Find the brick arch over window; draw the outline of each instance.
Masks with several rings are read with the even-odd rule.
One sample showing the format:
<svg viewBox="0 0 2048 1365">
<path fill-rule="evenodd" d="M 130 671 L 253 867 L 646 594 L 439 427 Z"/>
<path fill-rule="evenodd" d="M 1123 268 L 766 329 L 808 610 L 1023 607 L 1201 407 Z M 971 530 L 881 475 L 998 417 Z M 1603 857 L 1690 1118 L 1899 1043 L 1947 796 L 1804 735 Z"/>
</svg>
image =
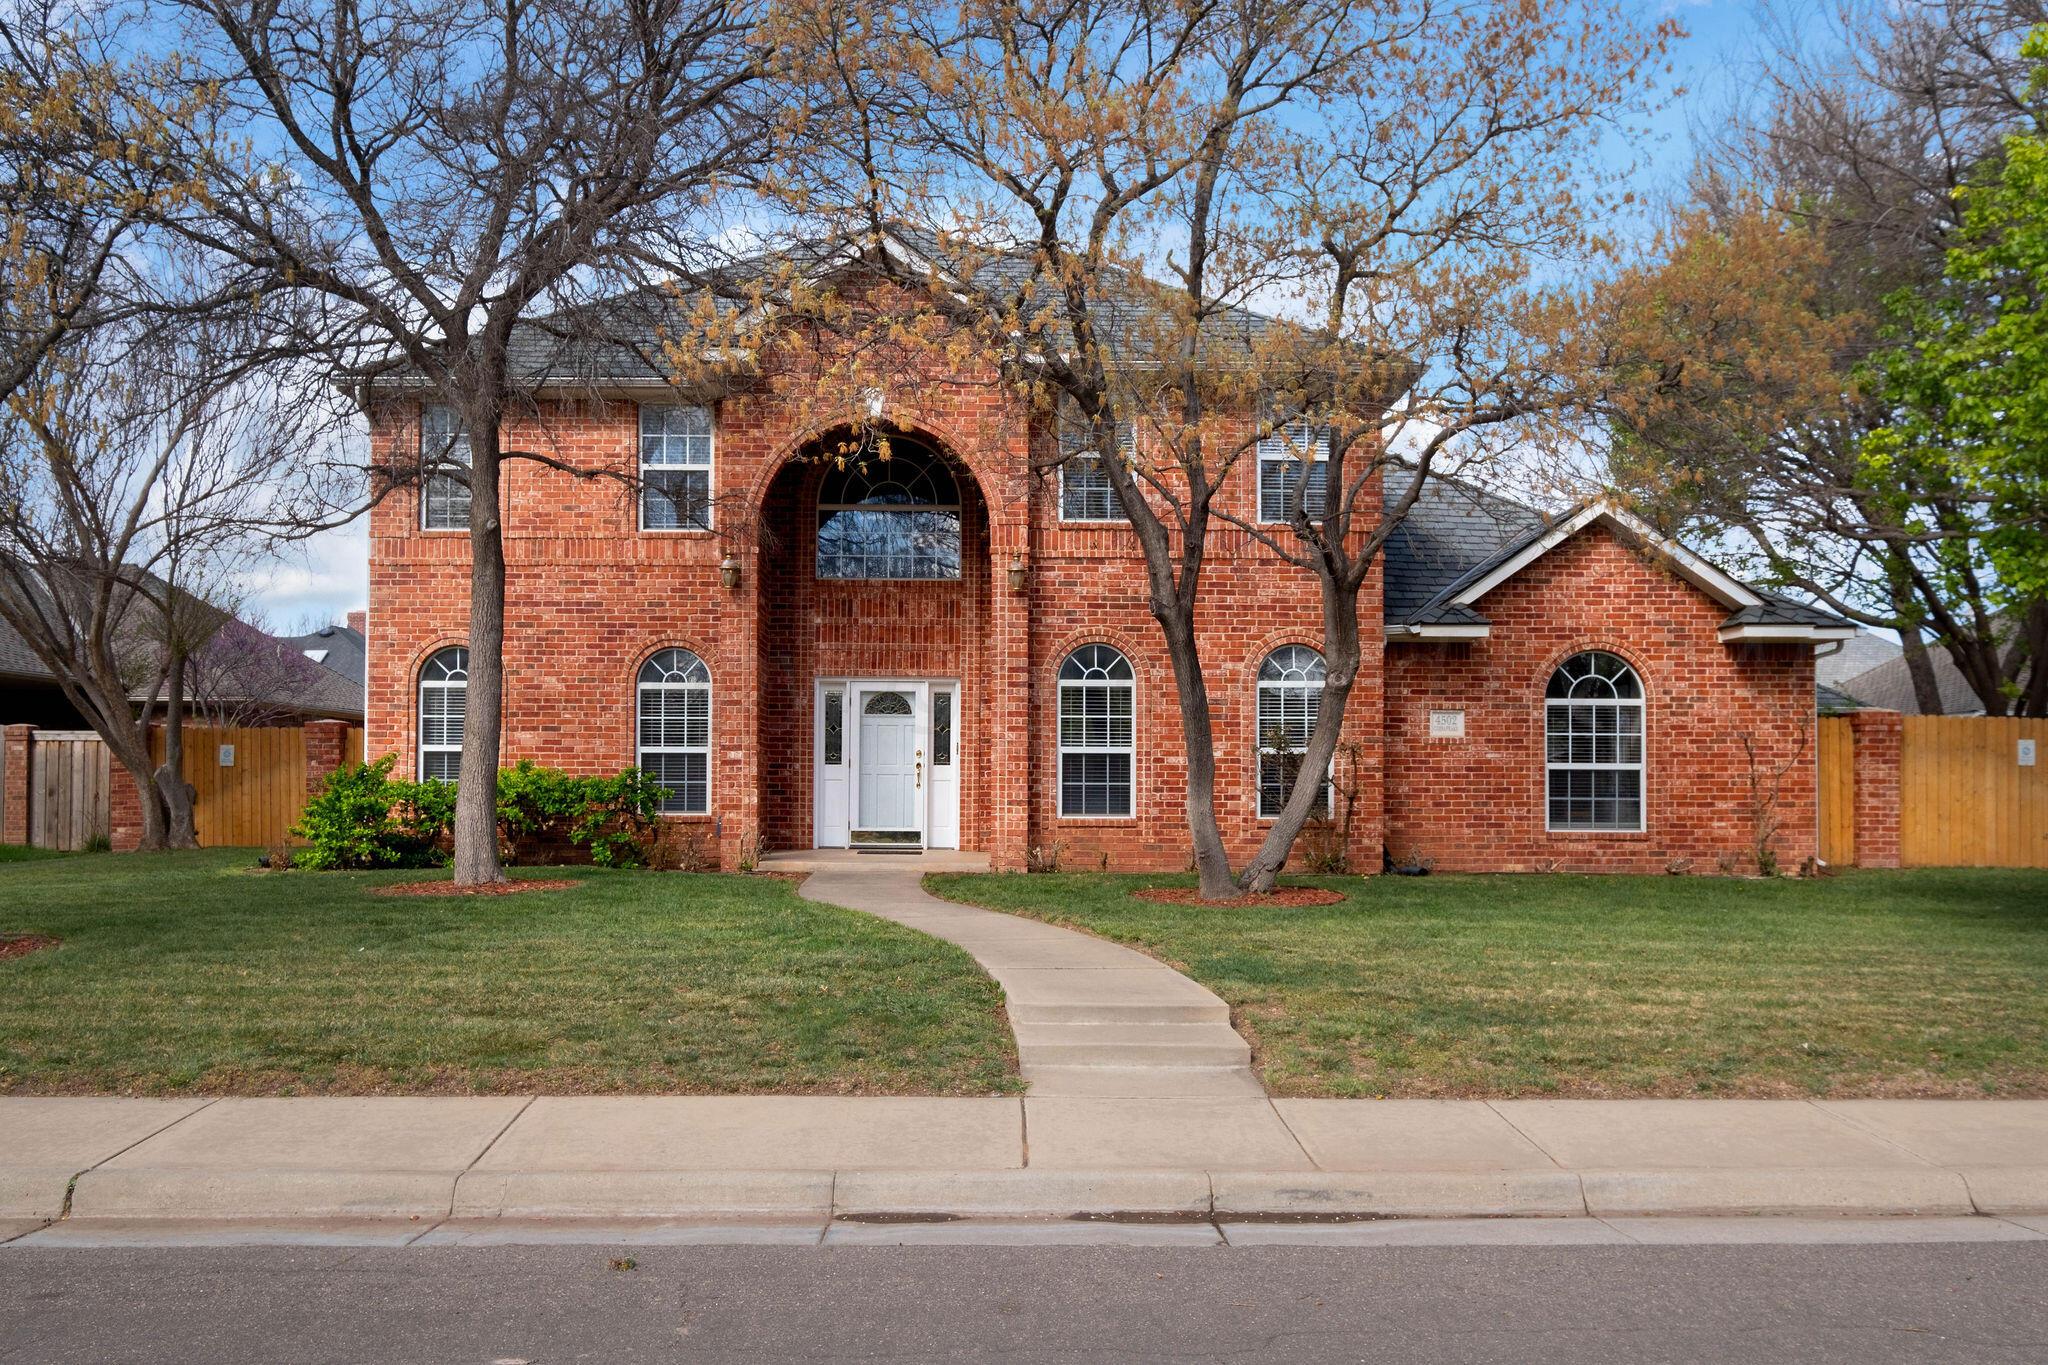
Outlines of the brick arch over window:
<svg viewBox="0 0 2048 1365">
<path fill-rule="evenodd" d="M 1027 508 L 1015 505 L 1029 494 L 1009 485 L 1000 471 L 999 457 L 980 457 L 969 452 L 975 448 L 943 423 L 909 411 L 897 411 L 885 420 L 892 434 L 926 444 L 942 457 L 958 465 L 974 482 L 989 519 L 992 544 L 1007 544 L 1009 536 L 1000 532 L 1021 531 L 1028 519 Z M 786 466 L 814 447 L 851 429 L 849 422 L 835 421 L 806 428 L 785 441 L 763 462 L 746 494 L 747 515 L 758 523 L 770 491 Z"/>
</svg>

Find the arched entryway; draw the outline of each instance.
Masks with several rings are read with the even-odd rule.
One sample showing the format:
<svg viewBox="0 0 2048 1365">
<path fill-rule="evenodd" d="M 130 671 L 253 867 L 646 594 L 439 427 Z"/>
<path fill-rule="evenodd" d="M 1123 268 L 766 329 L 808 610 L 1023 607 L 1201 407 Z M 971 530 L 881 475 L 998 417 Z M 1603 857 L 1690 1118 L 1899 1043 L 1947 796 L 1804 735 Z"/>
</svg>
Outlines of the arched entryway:
<svg viewBox="0 0 2048 1365">
<path fill-rule="evenodd" d="M 930 435 L 908 430 L 878 433 L 831 432 L 799 450 L 773 477 L 761 501 L 757 630 L 761 832 L 766 848 L 881 847 L 987 848 L 991 736 L 971 719 L 988 711 L 985 689 L 992 669 L 990 517 L 984 492 L 966 465 Z"/>
</svg>

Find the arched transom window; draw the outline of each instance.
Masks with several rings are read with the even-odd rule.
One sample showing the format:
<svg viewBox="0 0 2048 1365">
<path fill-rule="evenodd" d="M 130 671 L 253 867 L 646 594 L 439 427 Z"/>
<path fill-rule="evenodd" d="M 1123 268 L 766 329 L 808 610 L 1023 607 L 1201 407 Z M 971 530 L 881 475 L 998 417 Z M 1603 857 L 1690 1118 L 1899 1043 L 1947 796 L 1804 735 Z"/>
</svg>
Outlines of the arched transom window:
<svg viewBox="0 0 2048 1365">
<path fill-rule="evenodd" d="M 1059 681 L 1060 815 L 1065 816 L 1119 817 L 1133 814 L 1134 728 L 1134 674 L 1128 659 L 1109 645 L 1089 644 L 1076 649 L 1062 664 Z"/>
<path fill-rule="evenodd" d="M 1636 672 L 1615 654 L 1589 650 L 1566 659 L 1551 676 L 1546 690 L 1545 711 L 1548 829 L 1555 831 L 1634 831 L 1643 829 L 1644 746 L 1643 690 Z"/>
<path fill-rule="evenodd" d="M 637 688 L 638 745 L 639 767 L 670 793 L 661 806 L 665 813 L 708 814 L 711 680 L 709 670 L 699 657 L 687 649 L 670 648 L 655 653 L 640 669 Z"/>
<path fill-rule="evenodd" d="M 828 471 L 819 492 L 817 574 L 820 579 L 913 580 L 961 578 L 961 514 L 959 486 L 937 454 L 914 441 L 891 441 L 888 459 L 875 451 L 852 457 Z"/>
<path fill-rule="evenodd" d="M 1279 815 L 1294 782 L 1318 716 L 1326 672 L 1325 661 L 1317 651 L 1301 645 L 1287 645 L 1269 654 L 1260 667 L 1258 685 L 1259 816 L 1269 818 Z M 1327 815 L 1329 808 L 1329 781 L 1325 773 L 1312 814 Z"/>
<path fill-rule="evenodd" d="M 421 670 L 419 690 L 419 780 L 457 780 L 464 734 L 468 659 L 466 647 L 457 646 L 441 650 L 429 658 Z"/>
</svg>

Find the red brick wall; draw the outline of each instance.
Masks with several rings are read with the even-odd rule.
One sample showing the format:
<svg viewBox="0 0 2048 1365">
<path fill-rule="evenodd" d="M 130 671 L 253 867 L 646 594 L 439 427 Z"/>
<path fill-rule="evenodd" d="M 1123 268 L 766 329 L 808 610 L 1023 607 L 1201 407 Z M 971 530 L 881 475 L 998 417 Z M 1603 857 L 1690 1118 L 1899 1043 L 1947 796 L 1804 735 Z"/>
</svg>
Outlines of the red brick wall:
<svg viewBox="0 0 2048 1365">
<path fill-rule="evenodd" d="M 1792 871 L 1815 852 L 1816 801 L 1813 667 L 1810 646 L 1724 646 L 1716 631 L 1727 610 L 1596 527 L 1549 553 L 1476 604 L 1493 623 L 1491 639 L 1461 644 L 1401 644 L 1388 647 L 1386 732 L 1388 848 L 1398 860 L 1418 856 L 1445 870 L 1547 870 L 1658 872 L 1675 865 L 1694 872 L 1753 868 L 1750 771 L 1741 737 L 1753 737 L 1765 776 L 1790 763 L 1778 787 L 1779 867 Z M 1565 657 L 1585 649 L 1608 650 L 1626 659 L 1642 677 L 1646 699 L 1645 830 L 1640 833 L 1546 833 L 1543 695 L 1549 675 Z M 1436 708 L 1464 710 L 1466 734 L 1458 740 L 1428 738 L 1428 712 Z"/>
</svg>

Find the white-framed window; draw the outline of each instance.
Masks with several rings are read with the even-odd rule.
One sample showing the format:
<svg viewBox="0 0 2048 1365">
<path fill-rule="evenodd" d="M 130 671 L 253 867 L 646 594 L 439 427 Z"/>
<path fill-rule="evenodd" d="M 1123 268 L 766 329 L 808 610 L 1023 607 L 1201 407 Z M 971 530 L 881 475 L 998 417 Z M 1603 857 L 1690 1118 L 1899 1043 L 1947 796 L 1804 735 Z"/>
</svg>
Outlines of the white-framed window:
<svg viewBox="0 0 2048 1365">
<path fill-rule="evenodd" d="M 1260 818 L 1278 817 L 1291 790 L 1318 717 L 1326 675 L 1325 661 L 1317 651 L 1302 645 L 1286 645 L 1270 653 L 1260 666 L 1257 685 L 1257 747 L 1259 768 L 1258 811 Z M 1330 808 L 1330 784 L 1326 773 L 1312 815 L 1327 815 Z"/>
<path fill-rule="evenodd" d="M 1328 492 L 1329 430 L 1302 419 L 1280 425 L 1259 440 L 1257 447 L 1259 490 L 1259 521 L 1266 523 L 1289 523 L 1294 498 L 1299 498 L 1308 518 L 1319 519 L 1325 514 Z"/>
<path fill-rule="evenodd" d="M 418 770 L 420 781 L 439 780 L 452 782 L 458 779 L 464 735 L 468 660 L 466 647 L 454 646 L 438 651 L 422 666 L 419 685 Z"/>
<path fill-rule="evenodd" d="M 468 530 L 471 498 L 467 472 L 472 462 L 469 436 L 454 408 L 431 403 L 422 407 L 420 427 L 421 506 L 423 530 Z"/>
<path fill-rule="evenodd" d="M 1062 817 L 1129 817 L 1134 811 L 1134 675 L 1130 663 L 1119 651 L 1105 644 L 1088 644 L 1073 650 L 1061 667 L 1058 690 L 1060 791 L 1059 810 Z"/>
<path fill-rule="evenodd" d="M 1606 651 L 1586 651 L 1564 661 L 1549 678 L 1545 701 L 1547 828 L 1552 831 L 1641 831 L 1644 827 L 1644 697 L 1639 677 L 1625 661 Z"/>
<path fill-rule="evenodd" d="M 935 451 L 901 437 L 891 442 L 886 460 L 878 453 L 862 454 L 828 470 L 819 491 L 816 577 L 830 580 L 951 580 L 961 578 L 961 497 L 956 479 Z"/>
<path fill-rule="evenodd" d="M 687 649 L 670 648 L 656 652 L 640 669 L 637 685 L 638 762 L 643 772 L 671 793 L 662 803 L 664 813 L 709 814 L 709 784 L 711 676 L 700 657 Z"/>
<path fill-rule="evenodd" d="M 640 452 L 640 528 L 647 531 L 710 530 L 712 523 L 712 487 L 716 423 L 711 409 L 702 406 L 642 405 L 639 410 Z"/>
<path fill-rule="evenodd" d="M 1100 455 L 1093 448 L 1093 434 L 1069 401 L 1062 404 L 1058 435 L 1063 458 L 1059 468 L 1059 515 L 1062 522 L 1128 522 Z M 1135 454 L 1135 440 L 1132 425 L 1127 421 L 1118 423 L 1116 431 L 1117 450 L 1128 459 Z"/>
</svg>

